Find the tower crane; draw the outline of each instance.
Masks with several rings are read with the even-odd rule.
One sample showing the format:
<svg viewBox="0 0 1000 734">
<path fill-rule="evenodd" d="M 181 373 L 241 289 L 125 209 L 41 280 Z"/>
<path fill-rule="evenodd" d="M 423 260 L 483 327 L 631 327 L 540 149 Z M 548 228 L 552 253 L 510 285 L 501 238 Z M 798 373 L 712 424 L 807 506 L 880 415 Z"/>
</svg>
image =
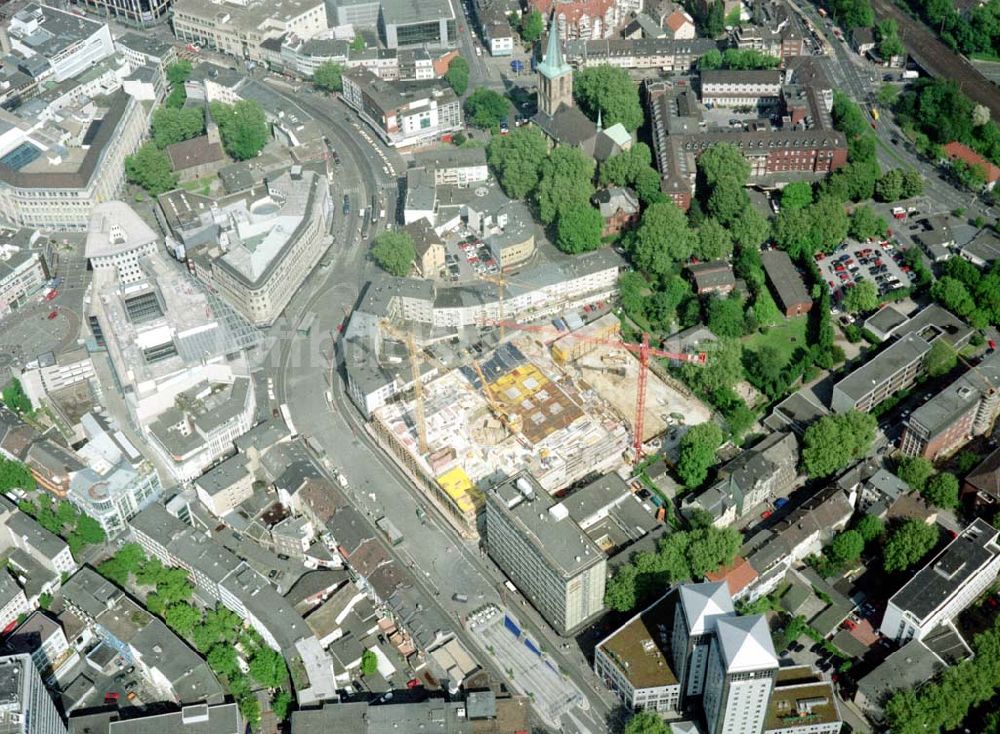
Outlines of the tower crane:
<svg viewBox="0 0 1000 734">
<path fill-rule="evenodd" d="M 400 340 L 406 345 L 412 376 L 414 391 L 418 444 L 421 453 L 426 453 L 428 449 L 426 426 L 423 397 L 423 386 L 420 373 L 418 353 L 413 334 L 409 332 L 403 332 L 384 319 L 379 324 L 387 333 Z"/>
<path fill-rule="evenodd" d="M 643 458 L 643 431 L 646 389 L 650 356 L 704 366 L 706 362 L 706 353 L 673 353 L 650 346 L 648 333 L 642 333 L 641 344 L 632 344 L 620 340 L 598 337 L 576 335 L 571 332 L 566 334 L 546 325 L 530 325 L 509 321 L 487 322 L 492 326 L 506 327 L 526 332 L 543 334 L 612 347 L 630 352 L 636 356 L 639 362 L 639 368 L 636 391 L 633 448 L 636 464 Z"/>
</svg>

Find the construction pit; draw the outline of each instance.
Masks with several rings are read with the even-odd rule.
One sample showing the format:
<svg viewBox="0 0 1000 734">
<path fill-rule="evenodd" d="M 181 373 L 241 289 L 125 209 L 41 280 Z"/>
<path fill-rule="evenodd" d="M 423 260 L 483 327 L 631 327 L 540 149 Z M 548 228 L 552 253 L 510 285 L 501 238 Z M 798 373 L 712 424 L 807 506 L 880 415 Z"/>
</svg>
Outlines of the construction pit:
<svg viewBox="0 0 1000 734">
<path fill-rule="evenodd" d="M 370 428 L 466 535 L 475 535 L 476 518 L 483 505 L 482 489 L 524 470 L 529 470 L 544 489 L 553 494 L 592 474 L 602 474 L 623 468 L 631 439 L 639 364 L 633 354 L 597 340 L 614 340 L 617 321 L 605 316 L 575 333 L 580 344 L 567 345 L 562 337 L 551 338 L 529 333 L 516 333 L 477 363 L 452 370 L 428 382 L 422 389 L 426 447 L 420 447 L 418 410 L 413 397 L 392 402 L 376 410 Z M 651 371 L 647 375 L 644 439 L 655 439 L 673 423 L 689 426 L 709 420 L 710 412 L 705 405 L 673 388 Z"/>
</svg>

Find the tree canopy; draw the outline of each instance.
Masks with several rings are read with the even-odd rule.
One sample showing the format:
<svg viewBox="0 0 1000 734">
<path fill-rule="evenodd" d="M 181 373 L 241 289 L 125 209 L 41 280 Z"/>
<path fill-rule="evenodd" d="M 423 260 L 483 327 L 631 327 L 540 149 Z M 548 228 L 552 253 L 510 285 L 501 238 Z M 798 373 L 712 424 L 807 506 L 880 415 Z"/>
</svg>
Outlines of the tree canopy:
<svg viewBox="0 0 1000 734">
<path fill-rule="evenodd" d="M 325 62 L 317 67 L 313 75 L 313 82 L 316 87 L 326 91 L 338 92 L 342 90 L 342 69 L 341 65 L 334 62 Z"/>
<path fill-rule="evenodd" d="M 537 10 L 531 10 L 521 16 L 520 32 L 522 40 L 526 43 L 533 43 L 540 38 L 544 30 L 544 21 L 541 13 Z"/>
<path fill-rule="evenodd" d="M 810 477 L 824 477 L 833 474 L 866 454 L 869 450 L 874 439 L 877 426 L 876 417 L 853 410 L 846 413 L 824 416 L 807 428 L 803 437 L 802 460 L 804 468 Z"/>
<path fill-rule="evenodd" d="M 902 522 L 890 535 L 884 546 L 883 555 L 883 562 L 886 572 L 893 572 L 908 569 L 934 548 L 937 543 L 939 535 L 936 525 L 929 525 L 919 519 L 911 518 Z"/>
<path fill-rule="evenodd" d="M 36 481 L 28 468 L 20 462 L 0 456 L 0 493 L 6 492 L 14 488 L 30 491 L 36 488 Z"/>
<path fill-rule="evenodd" d="M 23 388 L 22 384 L 18 378 L 14 377 L 5 385 L 0 395 L 0 399 L 8 409 L 18 414 L 30 413 L 32 410 L 32 403 Z"/>
<path fill-rule="evenodd" d="M 269 135 L 269 128 L 263 108 L 256 100 L 239 100 L 233 105 L 217 102 L 210 103 L 210 112 L 218 126 L 224 149 L 234 159 L 242 161 L 256 156 L 266 145 Z"/>
<path fill-rule="evenodd" d="M 580 205 L 566 211 L 558 218 L 556 243 L 560 250 L 567 253 L 576 254 L 592 250 L 600 247 L 603 222 L 600 212 L 591 205 Z"/>
<path fill-rule="evenodd" d="M 871 206 L 865 204 L 856 207 L 851 215 L 848 233 L 857 240 L 862 241 L 875 237 L 881 237 L 885 235 L 888 225 L 885 218 L 877 214 Z"/>
<path fill-rule="evenodd" d="M 403 277 L 409 274 L 416 256 L 416 252 L 410 234 L 404 231 L 395 231 L 389 230 L 381 233 L 377 236 L 371 251 L 372 256 L 381 267 L 393 275 Z"/>
<path fill-rule="evenodd" d="M 455 56 L 450 62 L 445 77 L 446 80 L 452 88 L 456 95 L 460 96 L 464 95 L 468 87 L 470 72 L 468 61 L 461 56 Z"/>
<path fill-rule="evenodd" d="M 669 734 L 670 730 L 660 715 L 654 711 L 640 711 L 632 716 L 626 725 L 624 730 L 624 734 Z"/>
<path fill-rule="evenodd" d="M 545 225 L 555 221 L 557 217 L 570 210 L 588 206 L 594 191 L 593 183 L 595 164 L 594 160 L 578 149 L 560 145 L 553 149 L 548 157 L 542 162 L 536 196 L 540 219 Z"/>
<path fill-rule="evenodd" d="M 714 423 L 710 421 L 692 427 L 685 433 L 680 442 L 679 447 L 680 452 L 677 467 L 678 476 L 686 486 L 694 488 L 701 486 L 707 477 L 709 468 L 716 463 L 716 452 L 722 443 L 723 437 L 721 429 Z"/>
<path fill-rule="evenodd" d="M 790 183 L 782 189 L 780 200 L 781 209 L 803 209 L 813 203 L 813 191 L 810 183 L 800 181 Z"/>
<path fill-rule="evenodd" d="M 870 281 L 866 280 L 855 284 L 846 290 L 843 302 L 844 309 L 849 313 L 853 314 L 870 312 L 876 309 L 879 304 L 878 293 L 875 288 L 874 284 Z"/>
<path fill-rule="evenodd" d="M 576 100 L 583 112 L 591 119 L 596 121 L 599 111 L 605 128 L 620 122 L 629 132 L 636 130 L 643 122 L 643 113 L 636 84 L 626 70 L 608 65 L 601 65 L 585 69 L 575 74 L 573 87 Z"/>
<path fill-rule="evenodd" d="M 947 340 L 941 339 L 937 339 L 933 343 L 925 361 L 925 368 L 929 376 L 934 377 L 938 377 L 946 374 L 952 370 L 957 364 L 958 356 L 953 346 Z"/>
<path fill-rule="evenodd" d="M 468 97 L 465 103 L 465 108 L 467 119 L 473 126 L 495 132 L 499 130 L 501 121 L 510 114 L 510 103 L 504 96 L 497 92 L 480 86 Z"/>
<path fill-rule="evenodd" d="M 191 61 L 186 59 L 181 59 L 167 66 L 165 70 L 168 83 L 171 85 L 183 85 L 190 76 L 193 70 L 193 65 Z"/>
<path fill-rule="evenodd" d="M 176 188 L 178 179 L 172 168 L 171 163 L 165 152 L 158 148 L 154 142 L 148 142 L 140 147 L 134 154 L 126 157 L 125 162 L 125 171 L 127 180 L 140 186 L 150 194 L 155 196 Z"/>
<path fill-rule="evenodd" d="M 543 134 L 536 126 L 524 126 L 510 131 L 506 136 L 493 136 L 487 148 L 488 162 L 497 174 L 501 186 L 509 197 L 517 199 L 524 199 L 533 191 L 538 184 L 542 161 L 546 158 L 548 148 Z"/>
<path fill-rule="evenodd" d="M 955 509 L 959 503 L 959 483 L 957 477 L 949 472 L 941 472 L 931 477 L 926 484 L 923 495 L 932 505 L 946 509 Z"/>
<path fill-rule="evenodd" d="M 160 107 L 154 111 L 151 120 L 152 138 L 158 147 L 165 148 L 169 145 L 196 137 L 203 134 L 205 129 L 204 110 L 200 107 L 190 107 L 179 109 Z"/>
<path fill-rule="evenodd" d="M 934 473 L 934 466 L 928 459 L 917 456 L 905 457 L 900 461 L 896 474 L 901 479 L 913 489 L 922 492 L 927 482 Z"/>
<path fill-rule="evenodd" d="M 643 271 L 662 278 L 670 273 L 674 263 L 688 260 L 697 244 L 697 233 L 690 228 L 686 215 L 671 201 L 663 201 L 649 206 L 644 212 L 631 243 L 634 262 Z"/>
</svg>

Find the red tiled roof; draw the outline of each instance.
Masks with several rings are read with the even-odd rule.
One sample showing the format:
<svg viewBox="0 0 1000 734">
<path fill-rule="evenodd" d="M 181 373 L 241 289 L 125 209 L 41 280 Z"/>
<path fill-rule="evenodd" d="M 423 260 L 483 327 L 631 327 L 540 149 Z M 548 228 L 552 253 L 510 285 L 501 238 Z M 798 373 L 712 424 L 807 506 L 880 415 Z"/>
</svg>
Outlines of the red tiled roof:
<svg viewBox="0 0 1000 734">
<path fill-rule="evenodd" d="M 666 19 L 665 24 L 670 30 L 676 33 L 682 26 L 689 22 L 686 14 L 682 10 L 676 10 Z"/>
<path fill-rule="evenodd" d="M 957 141 L 953 141 L 945 145 L 943 149 L 948 158 L 952 160 L 960 159 L 970 166 L 980 166 L 984 170 L 987 184 L 992 183 L 1000 179 L 1000 168 L 989 161 L 967 146 Z"/>
<path fill-rule="evenodd" d="M 708 581 L 717 582 L 726 581 L 730 594 L 735 596 L 757 578 L 758 574 L 745 558 L 737 556 L 731 565 L 725 566 L 714 572 L 707 573 L 705 577 Z"/>
<path fill-rule="evenodd" d="M 529 0 L 532 8 L 539 11 L 543 16 L 547 17 L 551 14 L 553 6 L 557 6 L 557 14 L 565 18 L 568 23 L 576 24 L 582 16 L 586 16 L 591 19 L 598 18 L 603 18 L 608 11 L 614 4 L 614 0 L 574 0 L 570 2 L 556 2 L 556 0 Z"/>
</svg>

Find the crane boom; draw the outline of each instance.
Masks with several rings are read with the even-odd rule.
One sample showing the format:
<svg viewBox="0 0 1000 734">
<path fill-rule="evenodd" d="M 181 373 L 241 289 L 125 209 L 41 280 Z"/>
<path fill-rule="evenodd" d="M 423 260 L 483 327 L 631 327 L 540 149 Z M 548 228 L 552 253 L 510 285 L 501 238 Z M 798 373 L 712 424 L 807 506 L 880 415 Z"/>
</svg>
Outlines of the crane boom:
<svg viewBox="0 0 1000 734">
<path fill-rule="evenodd" d="M 421 453 L 427 453 L 428 447 L 423 397 L 423 387 L 420 373 L 418 352 L 413 334 L 409 332 L 402 332 L 386 320 L 382 320 L 379 325 L 388 333 L 394 337 L 403 341 L 406 346 L 411 369 L 412 378 L 414 386 L 415 410 L 418 443 Z"/>
</svg>

